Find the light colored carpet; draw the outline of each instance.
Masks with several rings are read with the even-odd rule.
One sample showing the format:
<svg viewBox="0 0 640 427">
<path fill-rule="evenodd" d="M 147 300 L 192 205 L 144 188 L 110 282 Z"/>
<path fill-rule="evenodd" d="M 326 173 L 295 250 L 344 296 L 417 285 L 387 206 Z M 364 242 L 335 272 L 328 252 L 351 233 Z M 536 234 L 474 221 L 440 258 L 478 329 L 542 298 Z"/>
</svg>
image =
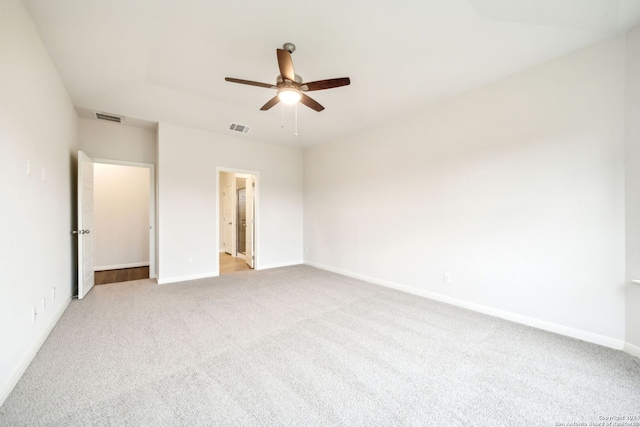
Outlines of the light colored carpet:
<svg viewBox="0 0 640 427">
<path fill-rule="evenodd" d="M 640 360 L 616 351 L 304 266 L 261 271 L 250 271 L 180 284 L 158 286 L 147 280 L 95 287 L 83 301 L 73 301 L 0 411 L 0 426 L 148 426 L 305 425 L 384 426 L 399 425 L 556 426 L 560 423 L 598 422 L 600 417 L 640 415 Z"/>
</svg>

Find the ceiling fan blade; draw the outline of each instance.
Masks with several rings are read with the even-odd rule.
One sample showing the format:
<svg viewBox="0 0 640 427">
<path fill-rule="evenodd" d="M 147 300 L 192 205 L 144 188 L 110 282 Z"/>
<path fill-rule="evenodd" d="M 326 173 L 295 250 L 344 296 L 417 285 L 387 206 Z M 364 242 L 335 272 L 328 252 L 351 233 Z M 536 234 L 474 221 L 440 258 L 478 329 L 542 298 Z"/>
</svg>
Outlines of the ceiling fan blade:
<svg viewBox="0 0 640 427">
<path fill-rule="evenodd" d="M 300 87 L 304 91 L 312 91 L 321 90 L 345 86 L 350 84 L 350 79 L 347 77 L 341 78 L 330 79 L 305 83 Z"/>
<path fill-rule="evenodd" d="M 271 84 L 262 83 L 258 82 L 251 81 L 239 79 L 226 77 L 225 81 L 231 82 L 248 85 L 261 87 L 268 88 L 272 88 L 277 89 L 277 87 Z"/>
<path fill-rule="evenodd" d="M 324 107 L 320 104 L 308 96 L 304 94 L 302 94 L 302 96 L 300 100 L 301 103 L 314 110 L 318 112 L 324 110 Z"/>
<path fill-rule="evenodd" d="M 277 56 L 280 73 L 283 79 L 289 80 L 293 82 L 295 81 L 295 76 L 293 64 L 290 52 L 282 49 L 277 49 Z"/>
<path fill-rule="evenodd" d="M 280 102 L 280 100 L 278 96 L 276 96 L 270 100 L 259 110 L 264 111 L 271 109 L 274 106 Z"/>
</svg>

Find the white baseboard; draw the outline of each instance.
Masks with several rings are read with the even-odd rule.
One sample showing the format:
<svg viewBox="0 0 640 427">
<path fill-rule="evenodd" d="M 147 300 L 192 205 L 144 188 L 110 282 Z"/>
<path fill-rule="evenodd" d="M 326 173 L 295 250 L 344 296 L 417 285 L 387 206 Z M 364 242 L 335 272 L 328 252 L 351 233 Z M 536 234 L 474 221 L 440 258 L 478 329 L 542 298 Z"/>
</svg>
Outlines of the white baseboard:
<svg viewBox="0 0 640 427">
<path fill-rule="evenodd" d="M 122 264 L 103 266 L 96 266 L 94 267 L 94 271 L 101 271 L 108 270 L 123 269 L 128 268 L 143 267 L 148 266 L 150 265 L 149 261 L 145 262 L 131 263 L 126 264 Z"/>
<path fill-rule="evenodd" d="M 633 345 L 627 342 L 626 342 L 624 346 L 624 351 L 633 356 L 640 358 L 640 347 L 638 346 Z"/>
<path fill-rule="evenodd" d="M 626 350 L 629 352 L 638 350 L 638 348 L 630 345 L 621 340 L 566 326 L 501 310 L 491 307 L 462 300 L 433 292 L 426 291 L 395 283 L 340 269 L 309 261 L 304 261 L 307 265 L 358 279 L 372 283 L 445 303 L 529 326 L 596 344 L 619 350 L 627 349 L 627 346 L 633 347 L 637 350 Z"/>
<path fill-rule="evenodd" d="M 40 335 L 20 364 L 14 371 L 10 377 L 8 382 L 3 385 L 0 391 L 0 407 L 4 403 L 32 361 L 57 323 L 71 302 L 72 298 L 68 298 L 66 302 L 64 302 L 58 312 L 53 317 L 50 322 Z"/>
<path fill-rule="evenodd" d="M 158 278 L 156 282 L 160 285 L 172 283 L 182 282 L 200 279 L 207 278 L 216 277 L 220 275 L 217 271 L 212 273 L 208 273 L 196 275 L 188 276 L 181 276 L 165 278 Z"/>
<path fill-rule="evenodd" d="M 304 261 L 300 260 L 299 261 L 289 262 L 279 263 L 275 263 L 271 264 L 261 265 L 257 268 L 255 269 L 259 270 L 263 270 L 277 268 L 285 267 L 304 264 Z"/>
</svg>

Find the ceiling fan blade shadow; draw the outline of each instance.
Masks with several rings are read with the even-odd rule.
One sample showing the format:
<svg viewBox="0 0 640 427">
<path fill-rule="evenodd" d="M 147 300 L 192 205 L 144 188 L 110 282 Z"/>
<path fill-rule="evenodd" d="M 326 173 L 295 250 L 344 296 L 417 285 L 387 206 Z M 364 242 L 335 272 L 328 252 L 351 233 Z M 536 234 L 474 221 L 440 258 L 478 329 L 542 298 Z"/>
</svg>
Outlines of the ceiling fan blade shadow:
<svg viewBox="0 0 640 427">
<path fill-rule="evenodd" d="M 305 83 L 300 87 L 304 91 L 312 91 L 321 90 L 339 87 L 346 86 L 350 84 L 350 78 L 347 77 L 343 78 L 339 78 L 323 80 Z"/>
<path fill-rule="evenodd" d="M 270 100 L 259 110 L 264 111 L 271 109 L 274 106 L 280 102 L 280 100 L 278 96 L 276 96 Z"/>
<path fill-rule="evenodd" d="M 293 82 L 295 81 L 295 74 L 290 52 L 282 49 L 277 49 L 277 56 L 280 73 L 283 79 L 289 80 Z"/>
<path fill-rule="evenodd" d="M 302 94 L 302 96 L 300 100 L 301 103 L 314 110 L 318 112 L 320 112 L 325 109 L 322 105 L 308 96 L 304 94 Z"/>
<path fill-rule="evenodd" d="M 224 81 L 230 82 L 248 85 L 260 87 L 277 89 L 277 87 L 272 84 L 269 84 L 251 81 L 233 78 L 226 77 Z"/>
</svg>

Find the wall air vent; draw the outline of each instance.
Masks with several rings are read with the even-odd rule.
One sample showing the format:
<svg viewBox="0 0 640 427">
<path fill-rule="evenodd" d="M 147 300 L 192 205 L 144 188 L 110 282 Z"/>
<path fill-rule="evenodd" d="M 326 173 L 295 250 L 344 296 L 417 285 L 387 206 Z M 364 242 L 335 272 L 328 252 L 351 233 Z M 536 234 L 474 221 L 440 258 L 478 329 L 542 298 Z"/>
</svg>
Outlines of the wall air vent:
<svg viewBox="0 0 640 427">
<path fill-rule="evenodd" d="M 124 121 L 124 117 L 112 114 L 105 113 L 99 112 L 94 111 L 94 115 L 96 119 L 101 120 L 103 120 L 117 123 L 121 123 Z"/>
<path fill-rule="evenodd" d="M 246 134 L 250 131 L 251 128 L 249 126 L 238 124 L 233 123 L 229 125 L 229 130 L 241 133 Z"/>
</svg>

